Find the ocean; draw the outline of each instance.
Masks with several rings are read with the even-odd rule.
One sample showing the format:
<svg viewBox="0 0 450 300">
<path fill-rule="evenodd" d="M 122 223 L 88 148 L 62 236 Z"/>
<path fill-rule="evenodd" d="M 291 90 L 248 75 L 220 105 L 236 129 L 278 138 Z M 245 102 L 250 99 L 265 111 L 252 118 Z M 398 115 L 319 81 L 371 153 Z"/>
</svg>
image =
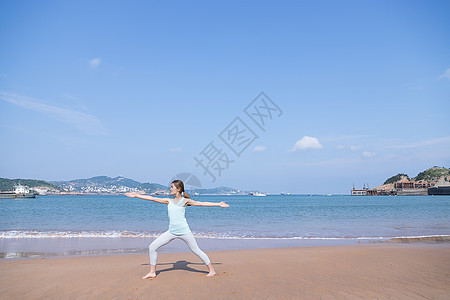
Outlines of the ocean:
<svg viewBox="0 0 450 300">
<path fill-rule="evenodd" d="M 252 239 L 254 245 L 295 245 L 293 241 L 308 241 L 344 243 L 366 240 L 374 241 L 397 238 L 450 236 L 450 196 L 359 196 L 337 195 L 328 196 L 288 195 L 270 195 L 263 197 L 244 195 L 199 195 L 191 198 L 200 201 L 216 202 L 225 201 L 230 204 L 230 208 L 210 207 L 186 207 L 186 217 L 193 234 L 209 249 L 218 249 L 228 243 L 233 248 L 247 247 Z M 31 256 L 33 252 L 38 256 L 47 253 L 60 254 L 97 253 L 113 250 L 117 252 L 145 251 L 148 243 L 168 228 L 167 206 L 150 201 L 115 195 L 89 195 L 65 196 L 38 196 L 34 199 L 0 199 L 0 258 Z M 220 241 L 220 245 L 216 243 L 211 244 L 213 240 Z"/>
</svg>

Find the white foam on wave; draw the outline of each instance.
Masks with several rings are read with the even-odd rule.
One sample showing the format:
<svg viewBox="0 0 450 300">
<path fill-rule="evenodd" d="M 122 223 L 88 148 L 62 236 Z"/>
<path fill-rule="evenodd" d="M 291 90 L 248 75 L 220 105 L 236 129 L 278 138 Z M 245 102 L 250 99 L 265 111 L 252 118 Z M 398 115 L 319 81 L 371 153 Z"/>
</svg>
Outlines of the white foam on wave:
<svg viewBox="0 0 450 300">
<path fill-rule="evenodd" d="M 252 239 L 259 240 L 377 240 L 400 239 L 425 238 L 431 238 L 450 237 L 450 235 L 438 235 L 416 236 L 398 236 L 392 237 L 382 236 L 372 237 L 368 236 L 358 237 L 312 237 L 308 236 L 306 237 L 273 237 L 251 236 L 238 236 L 240 237 L 234 236 L 215 236 L 204 234 L 193 234 L 197 237 L 201 238 L 224 239 L 237 239 L 254 240 Z"/>
<path fill-rule="evenodd" d="M 48 231 L 44 232 L 36 231 L 31 231 L 13 230 L 11 231 L 4 231 L 0 232 L 0 239 L 18 239 L 33 238 L 37 239 L 54 238 L 129 238 L 153 238 L 158 236 L 160 234 L 152 233 L 139 232 L 125 231 Z"/>
<path fill-rule="evenodd" d="M 8 231 L 0 231 L 0 239 L 40 239 L 63 238 L 156 238 L 163 232 L 151 233 L 146 232 L 126 231 L 125 230 L 119 231 L 42 231 L 20 230 L 12 230 Z M 449 237 L 449 235 L 431 235 L 409 236 L 384 236 L 372 237 L 368 236 L 354 237 L 325 237 L 303 236 L 286 237 L 280 236 L 256 236 L 243 234 L 239 236 L 225 233 L 218 233 L 195 233 L 194 236 L 198 238 L 221 239 L 246 240 L 377 240 L 400 239 L 413 239 L 436 238 Z"/>
</svg>

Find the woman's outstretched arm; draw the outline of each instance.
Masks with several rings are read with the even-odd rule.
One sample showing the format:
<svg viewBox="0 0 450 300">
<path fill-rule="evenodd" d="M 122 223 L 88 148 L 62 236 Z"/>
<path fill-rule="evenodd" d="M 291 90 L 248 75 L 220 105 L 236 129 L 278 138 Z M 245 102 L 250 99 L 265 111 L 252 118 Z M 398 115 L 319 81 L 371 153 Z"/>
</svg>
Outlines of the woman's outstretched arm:
<svg viewBox="0 0 450 300">
<path fill-rule="evenodd" d="M 205 202 L 197 201 L 190 199 L 186 202 L 186 205 L 199 206 L 214 207 L 218 206 L 223 207 L 229 207 L 229 204 L 227 204 L 223 201 L 218 203 L 214 202 Z"/>
<path fill-rule="evenodd" d="M 125 194 L 127 197 L 144 199 L 145 200 L 153 201 L 159 203 L 168 204 L 169 202 L 169 198 L 159 198 L 148 195 L 136 194 L 138 193 L 133 192 L 129 192 Z"/>
</svg>

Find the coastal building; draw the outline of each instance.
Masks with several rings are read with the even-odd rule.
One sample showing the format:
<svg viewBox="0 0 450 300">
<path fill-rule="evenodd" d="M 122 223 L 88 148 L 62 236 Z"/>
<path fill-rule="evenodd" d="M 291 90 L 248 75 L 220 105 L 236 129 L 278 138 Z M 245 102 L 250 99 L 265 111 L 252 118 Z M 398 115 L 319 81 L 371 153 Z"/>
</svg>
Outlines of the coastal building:
<svg viewBox="0 0 450 300">
<path fill-rule="evenodd" d="M 412 181 L 406 181 L 402 182 L 398 182 L 394 183 L 394 188 L 396 191 L 397 195 L 407 195 L 411 196 L 416 195 L 428 195 L 428 190 L 429 188 L 434 186 L 436 184 L 433 182 L 422 182 L 420 183 Z"/>
<path fill-rule="evenodd" d="M 353 196 L 356 196 L 367 195 L 367 191 L 363 189 L 361 190 L 354 189 L 351 191 L 351 195 Z"/>
<path fill-rule="evenodd" d="M 376 189 L 369 189 L 364 183 L 364 185 L 363 189 L 356 189 L 354 184 L 353 183 L 353 188 L 351 191 L 351 195 L 354 196 L 371 196 L 376 195 L 378 194 Z"/>
<path fill-rule="evenodd" d="M 450 182 L 441 182 L 432 187 L 429 187 L 427 191 L 428 193 L 428 195 L 450 195 Z"/>
<path fill-rule="evenodd" d="M 429 189 L 427 188 L 432 187 L 436 184 L 435 183 L 425 182 L 419 183 L 411 181 L 407 181 L 405 182 L 395 182 L 394 184 L 394 188 L 397 190 L 402 190 L 421 189 Z"/>
</svg>

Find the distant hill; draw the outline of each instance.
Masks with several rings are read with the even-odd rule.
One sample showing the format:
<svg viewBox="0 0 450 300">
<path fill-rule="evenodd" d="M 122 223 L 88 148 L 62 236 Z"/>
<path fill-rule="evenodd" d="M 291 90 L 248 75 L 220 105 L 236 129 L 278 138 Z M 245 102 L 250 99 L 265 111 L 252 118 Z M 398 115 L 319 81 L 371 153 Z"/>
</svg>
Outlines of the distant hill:
<svg viewBox="0 0 450 300">
<path fill-rule="evenodd" d="M 147 192 L 148 193 L 152 193 L 160 191 L 167 191 L 169 187 L 154 183 L 143 183 L 127 178 L 120 176 L 113 178 L 106 176 L 97 176 L 92 178 L 84 179 L 78 179 L 66 181 L 53 181 L 52 183 L 70 191 L 77 192 L 91 192 L 95 193 L 110 192 L 124 192 L 128 189 L 135 189 Z"/>
<path fill-rule="evenodd" d="M 71 187 L 75 190 L 79 190 L 83 187 L 105 187 L 105 188 L 113 186 L 118 186 L 123 185 L 131 188 L 135 188 L 141 184 L 141 183 L 133 180 L 125 178 L 121 176 L 113 178 L 106 176 L 97 176 L 92 178 L 84 179 L 78 179 L 66 181 L 51 181 L 56 185 L 66 188 L 70 188 Z"/>
<path fill-rule="evenodd" d="M 244 193 L 248 193 L 243 191 L 237 190 L 233 188 L 221 186 L 221 187 L 214 188 L 208 189 L 197 189 L 190 191 L 200 194 L 229 194 Z"/>
<path fill-rule="evenodd" d="M 450 168 L 447 168 L 435 166 L 424 171 L 419 173 L 416 177 L 411 178 L 406 174 L 398 174 L 389 178 L 381 185 L 375 188 L 381 190 L 392 190 L 394 187 L 394 183 L 399 182 L 408 182 L 408 181 L 420 183 L 426 182 L 433 183 L 431 182 L 439 183 L 446 182 L 450 182 Z"/>
<path fill-rule="evenodd" d="M 98 176 L 86 179 L 80 179 L 65 181 L 53 181 L 52 183 L 62 188 L 72 192 L 103 193 L 122 193 L 131 189 L 132 190 L 144 191 L 146 193 L 161 193 L 168 192 L 169 188 L 168 186 L 155 183 L 143 183 L 121 176 L 113 178 L 106 176 Z M 233 188 L 225 187 L 216 187 L 218 188 L 204 189 L 186 190 L 187 193 L 210 194 L 233 194 L 241 192 Z"/>
<path fill-rule="evenodd" d="M 122 193 L 132 190 L 135 191 L 142 191 L 149 194 L 156 193 L 168 193 L 169 189 L 168 186 L 155 183 L 143 183 L 121 176 L 113 178 L 106 176 L 97 176 L 92 178 L 82 179 L 77 179 L 65 181 L 53 181 L 49 182 L 41 180 L 21 179 L 14 179 L 0 178 L 0 191 L 14 191 L 14 186 L 19 183 L 26 185 L 32 189 L 37 188 L 62 192 L 89 193 L 107 194 Z M 233 188 L 220 186 L 216 188 L 206 189 L 185 190 L 189 194 L 195 193 L 202 194 L 227 194 L 248 193 Z"/>
<path fill-rule="evenodd" d="M 169 188 L 170 187 L 155 183 L 140 183 L 136 188 L 140 190 L 146 191 L 150 193 L 164 190 L 168 191 Z"/>
<path fill-rule="evenodd" d="M 416 177 L 413 178 L 413 181 L 420 182 L 424 181 L 431 182 L 450 181 L 450 169 L 435 166 L 431 168 L 419 173 Z"/>
<path fill-rule="evenodd" d="M 384 182 L 383 185 L 390 184 L 401 181 L 408 180 L 409 182 L 410 178 L 409 176 L 405 174 L 400 174 L 400 173 L 396 175 L 391 177 Z"/>
<path fill-rule="evenodd" d="M 51 190 L 61 191 L 64 190 L 60 187 L 56 185 L 49 182 L 43 180 L 25 179 L 14 179 L 0 178 L 0 191 L 12 191 L 14 190 L 14 186 L 20 183 L 20 184 L 28 186 L 30 189 L 37 188 L 47 188 Z"/>
</svg>

